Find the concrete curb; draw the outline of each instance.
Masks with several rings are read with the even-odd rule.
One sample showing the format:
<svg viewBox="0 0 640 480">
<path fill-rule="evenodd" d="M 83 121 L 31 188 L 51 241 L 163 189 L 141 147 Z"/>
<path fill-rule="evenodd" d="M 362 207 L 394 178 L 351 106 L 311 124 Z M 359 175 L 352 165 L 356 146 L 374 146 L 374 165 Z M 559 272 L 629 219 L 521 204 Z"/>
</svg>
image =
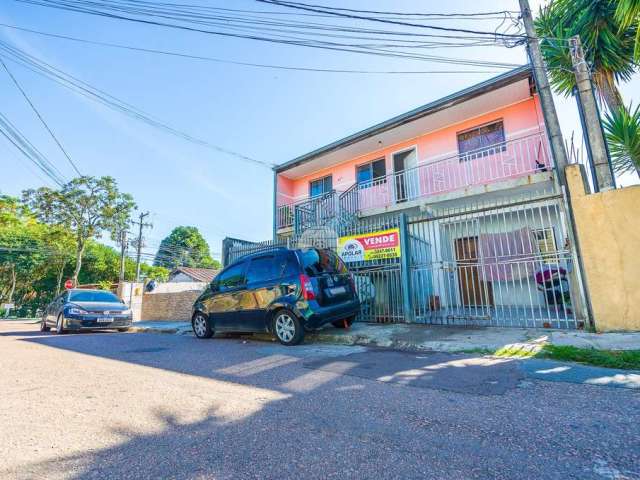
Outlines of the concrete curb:
<svg viewBox="0 0 640 480">
<path fill-rule="evenodd" d="M 366 346 L 416 351 L 429 351 L 485 354 L 498 351 L 507 356 L 530 356 L 538 352 L 545 344 L 568 345 L 585 348 L 620 350 L 640 349 L 640 333 L 622 334 L 607 334 L 597 335 L 584 332 L 569 332 L 535 329 L 464 328 L 399 324 L 387 325 L 360 324 L 348 330 L 328 328 L 317 332 L 311 332 L 306 335 L 305 343 L 319 343 L 352 346 Z M 130 333 L 156 333 L 186 335 L 193 335 L 190 322 L 159 322 L 142 322 L 129 328 Z M 238 335 L 237 337 L 273 343 L 274 339 L 269 333 Z"/>
<path fill-rule="evenodd" d="M 192 334 L 191 328 L 170 327 L 166 328 L 148 327 L 138 327 L 134 326 L 128 328 L 127 333 L 145 333 L 164 334 L 168 334 L 185 335 Z"/>
</svg>

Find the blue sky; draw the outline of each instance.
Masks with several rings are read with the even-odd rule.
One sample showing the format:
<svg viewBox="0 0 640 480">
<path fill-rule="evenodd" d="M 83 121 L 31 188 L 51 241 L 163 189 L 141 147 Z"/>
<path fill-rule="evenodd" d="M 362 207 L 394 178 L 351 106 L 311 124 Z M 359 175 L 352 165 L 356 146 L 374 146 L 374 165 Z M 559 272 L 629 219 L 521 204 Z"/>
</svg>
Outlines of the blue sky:
<svg viewBox="0 0 640 480">
<path fill-rule="evenodd" d="M 80 44 L 0 27 L 0 38 L 182 130 L 221 146 L 267 162 L 281 163 L 324 144 L 499 73 L 482 73 L 415 75 L 361 75 L 273 70 L 204 62 Z M 122 190 L 132 193 L 141 209 L 151 211 L 154 228 L 147 232 L 147 251 L 153 253 L 162 238 L 176 225 L 194 225 L 200 229 L 217 255 L 224 235 L 259 240 L 271 236 L 273 174 L 269 169 L 177 139 L 83 98 L 19 66 L 8 64 L 84 174 L 115 176 Z M 427 62 L 367 56 L 217 37 L 105 19 L 6 1 L 0 14 L 1 23 L 94 40 L 184 52 L 239 61 L 310 67 L 382 70 L 422 70 L 464 68 Z M 8 78 L 1 70 L 2 111 L 69 179 L 73 172 Z M 350 7 L 357 8 L 418 11 L 459 12 L 517 9 L 517 0 L 426 2 L 415 0 L 348 1 Z M 43 185 L 42 176 L 5 141 L 0 141 L 0 192 L 16 195 L 23 189 Z M 517 63 L 525 62 L 524 48 L 439 49 L 431 54 Z M 573 100 L 562 100 L 557 103 L 565 135 L 579 129 Z M 201 2 L 210 5 L 258 10 L 266 8 L 251 0 Z M 622 88 L 627 101 L 640 96 L 639 76 Z M 440 24 L 465 27 L 478 26 L 453 19 Z M 345 2 L 323 2 L 343 6 Z"/>
</svg>

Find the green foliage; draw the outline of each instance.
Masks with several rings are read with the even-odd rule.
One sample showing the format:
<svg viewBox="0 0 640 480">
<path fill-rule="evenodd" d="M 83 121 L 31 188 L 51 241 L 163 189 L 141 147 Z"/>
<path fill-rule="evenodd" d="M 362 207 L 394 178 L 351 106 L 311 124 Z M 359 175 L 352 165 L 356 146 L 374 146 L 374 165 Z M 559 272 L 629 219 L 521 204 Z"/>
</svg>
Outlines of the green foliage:
<svg viewBox="0 0 640 480">
<path fill-rule="evenodd" d="M 0 303 L 12 300 L 19 308 L 19 312 L 34 312 L 48 303 L 60 290 L 64 281 L 72 275 L 76 268 L 76 232 L 66 227 L 61 223 L 46 223 L 39 221 L 36 215 L 29 209 L 28 205 L 13 197 L 0 196 Z M 89 238 L 84 245 L 83 261 L 78 284 L 97 284 L 107 288 L 118 281 L 120 260 L 119 251 Z M 160 266 L 153 266 L 142 263 L 141 272 L 146 278 L 164 281 L 168 278 L 169 270 Z M 133 279 L 135 275 L 135 261 L 127 258 L 125 262 L 126 279 Z"/>
<path fill-rule="evenodd" d="M 629 80 L 636 69 L 637 65 L 634 60 L 634 44 L 637 29 L 632 25 L 623 27 L 616 16 L 616 10 L 619 2 L 608 0 L 554 0 L 541 9 L 535 23 L 538 35 L 546 38 L 542 41 L 541 48 L 549 69 L 550 81 L 557 93 L 567 96 L 571 95 L 575 86 L 575 80 L 568 43 L 568 39 L 576 35 L 580 36 L 586 59 L 592 70 L 594 82 L 598 91 L 609 107 L 616 107 L 622 101 L 615 83 Z"/>
<path fill-rule="evenodd" d="M 169 236 L 162 240 L 153 266 L 161 266 L 171 270 L 179 266 L 195 267 L 202 268 L 220 268 L 220 263 L 211 257 L 209 246 L 204 238 L 196 227 L 188 226 L 180 226 L 173 229 Z"/>
<path fill-rule="evenodd" d="M 113 284 L 112 282 L 108 281 L 102 281 L 98 282 L 98 288 L 102 290 L 110 291 Z"/>
<path fill-rule="evenodd" d="M 624 108 L 609 112 L 606 115 L 603 123 L 615 173 L 620 173 L 633 172 L 640 169 L 640 106 L 637 106 L 634 110 L 631 106 L 628 110 Z"/>
<path fill-rule="evenodd" d="M 640 61 L 640 0 L 618 0 L 615 14 L 616 18 L 622 29 L 632 27 L 636 30 L 634 55 L 636 62 Z"/>
<path fill-rule="evenodd" d="M 609 368 L 626 369 L 631 369 L 635 370 L 640 369 L 640 350 L 628 350 L 624 351 L 612 350 L 602 350 L 569 346 L 545 345 L 540 356 L 561 361 L 570 361 Z"/>
<path fill-rule="evenodd" d="M 160 266 L 155 266 L 142 263 L 141 266 L 141 275 L 148 279 L 154 279 L 160 281 L 167 281 L 169 276 L 170 270 L 164 267 Z"/>
<path fill-rule="evenodd" d="M 98 178 L 85 176 L 73 179 L 59 190 L 55 190 L 45 187 L 34 190 L 27 190 L 23 192 L 23 202 L 30 207 L 38 219 L 45 224 L 58 226 L 72 232 L 76 242 L 76 261 L 73 277 L 78 282 L 85 248 L 89 240 L 100 237 L 103 231 L 115 232 L 128 223 L 131 211 L 136 207 L 131 195 L 119 192 L 115 180 L 111 177 L 102 177 Z"/>
</svg>

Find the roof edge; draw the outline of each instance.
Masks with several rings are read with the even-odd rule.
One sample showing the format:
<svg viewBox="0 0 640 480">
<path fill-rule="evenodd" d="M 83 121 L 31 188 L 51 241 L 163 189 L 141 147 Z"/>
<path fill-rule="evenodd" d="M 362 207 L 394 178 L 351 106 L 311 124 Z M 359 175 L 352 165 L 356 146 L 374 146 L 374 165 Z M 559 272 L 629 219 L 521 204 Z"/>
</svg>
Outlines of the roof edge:
<svg viewBox="0 0 640 480">
<path fill-rule="evenodd" d="M 526 64 L 476 84 L 426 104 L 343 138 L 276 166 L 272 168 L 276 174 L 284 172 L 321 156 L 401 125 L 436 112 L 444 108 L 467 100 L 492 90 L 526 78 L 532 74 L 532 68 L 530 64 Z"/>
</svg>

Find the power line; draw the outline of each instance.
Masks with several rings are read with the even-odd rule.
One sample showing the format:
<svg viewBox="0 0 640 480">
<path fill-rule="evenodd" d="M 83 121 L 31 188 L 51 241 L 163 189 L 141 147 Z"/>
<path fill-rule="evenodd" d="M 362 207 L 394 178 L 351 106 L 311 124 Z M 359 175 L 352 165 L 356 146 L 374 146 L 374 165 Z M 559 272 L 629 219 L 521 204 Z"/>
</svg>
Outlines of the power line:
<svg viewBox="0 0 640 480">
<path fill-rule="evenodd" d="M 50 135 L 69 162 L 78 175 L 82 177 L 82 174 L 67 152 L 53 132 L 28 96 L 15 77 L 11 72 L 4 61 L 0 57 L 0 62 L 18 90 L 20 91 L 22 95 Z"/>
<path fill-rule="evenodd" d="M 0 23 L 0 27 L 5 27 L 39 35 L 67 40 L 81 43 L 155 54 L 179 57 L 204 61 L 236 65 L 271 69 L 316 72 L 333 73 L 364 74 L 443 74 L 498 73 L 498 70 L 412 70 L 390 71 L 360 70 L 324 68 L 299 67 L 236 61 L 204 56 L 195 55 L 172 51 L 167 51 L 155 49 L 91 40 L 46 32 Z"/>
<path fill-rule="evenodd" d="M 59 186 L 63 186 L 66 182 L 65 178 L 55 166 L 34 146 L 6 116 L 0 113 L 0 133 L 21 152 L 24 156 L 35 164 L 42 172 Z"/>
<path fill-rule="evenodd" d="M 310 41 L 306 39 L 293 38 L 264 37 L 259 35 L 224 32 L 217 30 L 210 30 L 197 27 L 141 18 L 137 18 L 120 14 L 123 10 L 122 6 L 97 1 L 89 2 L 84 2 L 76 0 L 67 0 L 63 2 L 56 0 L 50 0 L 46 2 L 42 0 L 14 0 L 18 2 L 65 10 L 132 22 L 177 29 L 206 34 L 281 44 L 301 46 L 332 51 L 339 51 L 396 58 L 401 58 L 463 65 L 490 66 L 505 68 L 513 68 L 518 65 L 499 62 L 491 62 L 468 59 L 462 59 L 433 56 L 409 52 L 390 51 L 379 47 L 363 46 L 332 42 Z M 170 16 L 143 12 L 152 17 L 176 19 Z M 125 13 L 141 14 L 138 10 L 133 11 L 124 9 Z M 489 38 L 495 39 L 497 35 L 488 31 Z M 192 21 L 192 23 L 198 24 L 207 23 L 201 21 Z M 114 10 L 119 13 L 112 13 L 106 10 Z M 102 5 L 103 10 L 96 9 Z M 90 8 L 85 5 L 90 5 L 95 8 Z M 448 36 L 445 38 L 460 38 Z M 178 20 L 185 21 L 179 17 Z"/>
<path fill-rule="evenodd" d="M 332 15 L 346 18 L 391 24 L 396 25 L 437 30 L 442 31 L 480 35 L 493 35 L 497 37 L 510 38 L 516 38 L 522 40 L 526 39 L 526 35 L 518 34 L 509 34 L 476 30 L 455 28 L 404 22 L 394 20 L 358 15 L 349 14 L 333 11 L 329 8 L 325 6 L 278 0 L 254 0 L 258 2 L 274 5 Z"/>
<path fill-rule="evenodd" d="M 147 124 L 188 141 L 240 159 L 261 165 L 270 169 L 276 164 L 256 159 L 216 145 L 170 126 L 128 103 L 89 84 L 25 52 L 0 41 L 0 50 L 5 50 L 0 55 L 17 62 L 30 70 L 43 76 L 77 93 L 100 103 L 108 107 L 132 117 Z"/>
</svg>

